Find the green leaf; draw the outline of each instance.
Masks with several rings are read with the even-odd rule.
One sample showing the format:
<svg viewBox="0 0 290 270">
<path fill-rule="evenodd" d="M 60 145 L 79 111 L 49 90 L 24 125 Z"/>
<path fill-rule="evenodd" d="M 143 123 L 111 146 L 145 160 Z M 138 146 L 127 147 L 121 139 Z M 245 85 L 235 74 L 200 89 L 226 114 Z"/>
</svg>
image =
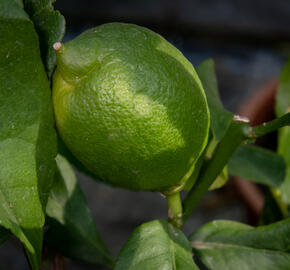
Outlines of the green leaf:
<svg viewBox="0 0 290 270">
<path fill-rule="evenodd" d="M 56 56 L 55 52 L 53 48 L 53 43 L 61 41 L 64 35 L 65 31 L 65 20 L 63 16 L 58 12 L 60 11 L 55 11 L 52 4 L 56 0 L 24 0 L 24 7 L 27 12 L 30 16 L 32 21 L 34 22 L 35 28 L 39 36 L 40 47 L 43 61 L 45 65 L 49 78 L 51 76 L 56 63 Z"/>
<path fill-rule="evenodd" d="M 223 138 L 233 118 L 233 114 L 225 109 L 224 108 L 220 99 L 218 89 L 217 79 L 216 79 L 214 63 L 212 59 L 210 59 L 203 62 L 198 66 L 196 70 L 204 88 L 210 112 L 210 126 L 215 140 L 219 141 Z"/>
<path fill-rule="evenodd" d="M 66 159 L 59 154 L 56 159 L 58 170 L 56 180 L 50 194 L 46 210 L 48 218 L 48 229 L 45 234 L 45 239 L 48 245 L 59 251 L 66 256 L 75 259 L 95 264 L 113 265 L 113 259 L 100 237 L 97 229 L 87 205 L 87 203 L 78 183 L 76 177 L 72 168 Z"/>
<path fill-rule="evenodd" d="M 209 188 L 209 190 L 219 189 L 220 188 L 225 185 L 228 180 L 228 171 L 227 166 L 225 166 L 222 171 L 217 177 L 215 180 Z M 213 155 L 218 144 L 218 141 L 214 138 L 212 138 L 208 144 L 206 149 L 205 152 L 205 156 L 207 160 L 211 159 Z"/>
<path fill-rule="evenodd" d="M 37 36 L 32 23 L 19 3 L 9 0 L 0 0 L 0 56 L 0 148 L 0 222 L 2 226 L 8 229 L 20 239 L 25 246 L 32 269 L 38 269 L 41 258 L 42 240 L 42 230 L 44 223 L 44 210 L 49 190 L 51 186 L 54 174 L 55 164 L 54 158 L 56 154 L 56 136 L 54 128 L 52 108 L 49 85 L 41 59 Z"/>
<path fill-rule="evenodd" d="M 218 189 L 222 187 L 227 183 L 228 179 L 228 174 L 227 165 L 222 171 L 222 172 L 216 179 L 210 187 L 209 190 L 211 190 Z"/>
<path fill-rule="evenodd" d="M 197 232 L 190 236 L 191 243 L 193 247 L 193 251 L 197 254 L 203 263 L 211 270 L 252 270 L 256 269 L 271 270 L 275 269 L 280 270 L 286 270 L 290 269 L 290 255 L 289 251 L 290 243 L 290 218 L 283 221 L 269 225 L 256 228 L 236 222 L 230 221 L 214 221 L 207 224 L 200 228 Z"/>
<path fill-rule="evenodd" d="M 202 153 L 196 162 L 195 165 L 194 169 L 192 174 L 186 182 L 186 183 L 183 189 L 187 191 L 190 191 L 196 182 L 198 178 L 200 171 L 201 168 L 203 164 L 204 160 L 204 153 Z"/>
<path fill-rule="evenodd" d="M 184 188 L 184 190 L 188 191 L 193 188 L 193 187 L 197 180 L 198 180 L 200 171 L 205 162 L 206 162 L 211 159 L 219 142 L 219 141 L 215 140 L 211 135 L 211 137 L 208 141 L 207 147 L 206 148 L 197 161 L 193 172 L 189 179 L 188 179 Z M 212 190 L 220 188 L 225 185 L 228 180 L 228 173 L 227 166 L 225 166 L 221 172 L 217 177 L 213 183 L 209 188 L 209 190 Z"/>
<path fill-rule="evenodd" d="M 278 137 L 278 153 L 283 156 L 286 162 L 287 169 L 285 179 L 281 187 L 281 198 L 285 203 L 290 204 L 290 146 L 289 148 L 290 142 L 290 127 L 284 127 L 279 130 Z M 276 114 L 278 117 L 290 111 L 290 58 L 284 66 L 280 78 L 280 82 L 277 94 L 276 95 Z"/>
<path fill-rule="evenodd" d="M 280 156 L 273 152 L 259 147 L 249 145 L 245 145 L 238 148 L 238 149 L 231 158 L 228 164 L 229 174 L 232 175 L 237 176 L 251 180 L 258 183 L 268 185 L 274 187 L 279 187 L 282 183 L 285 177 L 285 171 L 286 171 L 284 158 Z"/>
<path fill-rule="evenodd" d="M 156 220 L 144 224 L 135 229 L 133 233 L 120 251 L 116 265 L 114 270 L 157 270 L 162 269 L 171 270 L 193 270 L 198 268 L 193 261 L 190 244 L 182 232 L 163 220 Z"/>
</svg>

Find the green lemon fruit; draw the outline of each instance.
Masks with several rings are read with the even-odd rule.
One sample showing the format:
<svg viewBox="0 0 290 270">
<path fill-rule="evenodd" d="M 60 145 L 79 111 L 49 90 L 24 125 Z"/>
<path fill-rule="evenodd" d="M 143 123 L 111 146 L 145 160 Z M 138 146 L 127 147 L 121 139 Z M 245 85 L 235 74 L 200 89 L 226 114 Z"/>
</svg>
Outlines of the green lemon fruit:
<svg viewBox="0 0 290 270">
<path fill-rule="evenodd" d="M 159 35 L 145 28 L 136 25 L 120 23 L 108 23 L 86 31 L 73 40 L 64 44 L 59 43 L 54 46 L 57 52 L 57 66 L 53 80 L 53 98 L 57 128 L 65 144 L 81 163 L 102 180 L 116 186 L 131 189 L 170 192 L 181 188 L 193 172 L 195 163 L 204 148 L 207 141 L 209 125 L 209 114 L 205 95 L 200 81 L 192 65 L 176 48 Z"/>
</svg>

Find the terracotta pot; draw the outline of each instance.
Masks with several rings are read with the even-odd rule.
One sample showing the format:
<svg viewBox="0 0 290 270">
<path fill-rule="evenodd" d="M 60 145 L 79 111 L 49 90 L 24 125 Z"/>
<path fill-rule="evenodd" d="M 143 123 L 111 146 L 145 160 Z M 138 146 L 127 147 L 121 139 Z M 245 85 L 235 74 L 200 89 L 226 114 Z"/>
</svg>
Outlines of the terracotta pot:
<svg viewBox="0 0 290 270">
<path fill-rule="evenodd" d="M 269 81 L 265 84 L 242 105 L 239 111 L 239 115 L 246 117 L 250 120 L 250 124 L 254 126 L 270 120 L 274 118 L 274 113 L 275 95 L 278 87 L 278 83 L 277 78 Z M 252 225 L 256 225 L 258 221 L 261 212 L 263 208 L 265 199 L 264 195 L 259 186 L 252 182 L 238 177 L 234 177 L 233 182 L 238 193 L 241 198 L 246 206 L 248 211 L 248 222 Z"/>
</svg>

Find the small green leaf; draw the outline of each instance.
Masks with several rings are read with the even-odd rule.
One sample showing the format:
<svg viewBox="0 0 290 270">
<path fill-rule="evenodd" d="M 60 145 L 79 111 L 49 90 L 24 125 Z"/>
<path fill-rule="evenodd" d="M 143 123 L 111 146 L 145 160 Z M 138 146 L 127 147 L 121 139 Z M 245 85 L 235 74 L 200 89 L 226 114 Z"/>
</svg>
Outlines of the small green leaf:
<svg viewBox="0 0 290 270">
<path fill-rule="evenodd" d="M 280 188 L 282 201 L 290 205 L 290 146 L 290 127 L 282 127 L 278 132 L 278 153 L 283 156 L 286 162 L 287 169 L 285 179 L 283 183 Z M 290 58 L 284 66 L 280 78 L 280 82 L 277 94 L 276 95 L 276 115 L 279 117 L 288 112 L 290 112 Z"/>
<path fill-rule="evenodd" d="M 59 154 L 56 159 L 57 165 L 57 178 L 51 191 L 46 210 L 48 218 L 48 229 L 45 234 L 45 239 L 48 244 L 66 256 L 75 259 L 95 264 L 113 265 L 113 259 L 100 237 L 97 229 L 87 205 L 86 200 L 77 182 L 76 177 L 72 168 L 66 159 Z"/>
<path fill-rule="evenodd" d="M 214 63 L 212 59 L 210 59 L 203 62 L 198 66 L 196 70 L 204 88 L 207 99 L 210 112 L 210 126 L 215 140 L 219 141 L 223 138 L 233 118 L 233 114 L 225 109 L 224 108 L 220 99 L 218 89 L 217 79 L 216 79 Z"/>
<path fill-rule="evenodd" d="M 17 236 L 25 246 L 32 269 L 38 269 L 41 260 L 42 240 L 42 231 L 44 223 L 44 210 L 49 190 L 51 186 L 54 174 L 55 164 L 54 158 L 56 154 L 56 136 L 54 128 L 53 116 L 49 85 L 41 59 L 37 36 L 33 24 L 19 3 L 11 0 L 0 0 L 0 7 L 0 101 L 0 221 L 1 225 Z"/>
<path fill-rule="evenodd" d="M 210 187 L 209 186 L 209 190 L 219 189 L 220 188 L 225 185 L 228 180 L 228 171 L 227 166 L 225 166 L 222 171 L 217 177 Z M 218 144 L 218 141 L 214 138 L 212 138 L 210 142 L 209 142 L 205 151 L 205 158 L 207 159 L 211 159 L 213 155 Z"/>
<path fill-rule="evenodd" d="M 216 179 L 210 187 L 209 190 L 211 190 L 218 189 L 222 187 L 227 183 L 228 179 L 228 174 L 227 165 L 222 171 L 222 172 Z"/>
<path fill-rule="evenodd" d="M 171 270 L 197 270 L 198 268 L 195 264 L 192 258 L 192 254 L 190 244 L 182 232 L 163 220 L 156 220 L 144 224 L 135 229 L 133 233 L 119 253 L 118 259 L 114 270 L 157 270 L 162 269 Z"/>
<path fill-rule="evenodd" d="M 27 12 L 30 16 L 32 21 L 34 22 L 35 28 L 39 36 L 40 47 L 43 61 L 45 65 L 49 77 L 51 76 L 56 63 L 56 55 L 53 49 L 53 43 L 61 41 L 64 35 L 65 31 L 65 20 L 63 16 L 58 12 L 60 11 L 55 11 L 52 4 L 56 0 L 24 0 L 24 7 Z"/>
<path fill-rule="evenodd" d="M 236 222 L 230 221 L 214 221 L 207 224 L 200 228 L 197 232 L 190 236 L 191 243 L 194 251 L 208 268 L 212 270 L 252 270 L 256 269 L 271 270 L 275 269 L 284 270 L 290 269 L 290 255 L 289 251 L 290 243 L 290 218 L 273 224 L 256 228 Z"/>
<path fill-rule="evenodd" d="M 183 189 L 187 191 L 191 190 L 194 185 L 196 182 L 198 178 L 200 171 L 201 168 L 203 164 L 204 160 L 204 154 L 203 152 L 195 164 L 195 166 L 192 174 L 186 182 L 186 183 Z"/>
<path fill-rule="evenodd" d="M 189 191 L 194 185 L 198 179 L 199 175 L 202 165 L 204 165 L 204 161 L 206 162 L 210 159 L 211 159 L 217 146 L 219 142 L 213 138 L 210 138 L 206 148 L 195 164 L 195 167 L 193 173 L 187 181 L 184 190 Z M 214 182 L 209 188 L 209 190 L 212 190 L 220 188 L 225 185 L 228 180 L 228 171 L 227 166 L 225 166 Z"/>
<path fill-rule="evenodd" d="M 273 152 L 259 147 L 249 145 L 245 145 L 238 148 L 238 149 L 231 158 L 228 164 L 229 174 L 232 175 L 241 177 L 262 184 L 268 185 L 274 187 L 279 187 L 282 183 L 285 177 L 285 171 L 286 171 L 284 158 L 280 156 Z"/>
</svg>

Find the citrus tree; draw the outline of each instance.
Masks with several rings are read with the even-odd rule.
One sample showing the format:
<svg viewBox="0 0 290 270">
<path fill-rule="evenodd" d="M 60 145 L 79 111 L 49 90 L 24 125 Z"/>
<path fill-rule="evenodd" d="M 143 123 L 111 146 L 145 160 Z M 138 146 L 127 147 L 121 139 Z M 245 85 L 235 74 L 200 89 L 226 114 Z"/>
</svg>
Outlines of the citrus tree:
<svg viewBox="0 0 290 270">
<path fill-rule="evenodd" d="M 72 41 L 62 44 L 61 40 L 64 34 L 65 22 L 63 16 L 52 8 L 52 0 L 0 0 L 0 140 L 0 244 L 14 234 L 22 243 L 32 269 L 50 269 L 50 256 L 43 252 L 43 243 L 51 250 L 56 250 L 67 257 L 95 264 L 102 264 L 117 270 L 168 269 L 199 269 L 195 261 L 196 256 L 209 269 L 217 270 L 276 269 L 290 269 L 290 220 L 288 216 L 288 205 L 290 201 L 290 126 L 290 62 L 286 63 L 281 76 L 276 105 L 277 119 L 251 128 L 248 119 L 235 115 L 223 108 L 218 92 L 213 60 L 206 60 L 195 69 L 178 50 L 159 35 L 145 28 L 130 24 L 114 23 L 102 25 L 87 31 Z M 157 220 L 149 221 L 136 228 L 116 258 L 112 256 L 99 234 L 71 165 L 98 180 L 122 188 L 160 192 L 166 196 L 168 208 L 168 220 Z M 276 208 L 266 204 L 268 211 L 263 226 L 253 227 L 236 222 L 224 220 L 209 222 L 187 237 L 182 231 L 182 227 L 207 191 L 224 186 L 228 174 L 244 177 L 267 186 L 272 192 Z M 251 145 L 255 139 L 279 129 L 278 153 Z M 282 215 L 269 225 L 267 221 L 277 207 Z M 182 201 L 180 191 L 187 193 Z"/>
</svg>

